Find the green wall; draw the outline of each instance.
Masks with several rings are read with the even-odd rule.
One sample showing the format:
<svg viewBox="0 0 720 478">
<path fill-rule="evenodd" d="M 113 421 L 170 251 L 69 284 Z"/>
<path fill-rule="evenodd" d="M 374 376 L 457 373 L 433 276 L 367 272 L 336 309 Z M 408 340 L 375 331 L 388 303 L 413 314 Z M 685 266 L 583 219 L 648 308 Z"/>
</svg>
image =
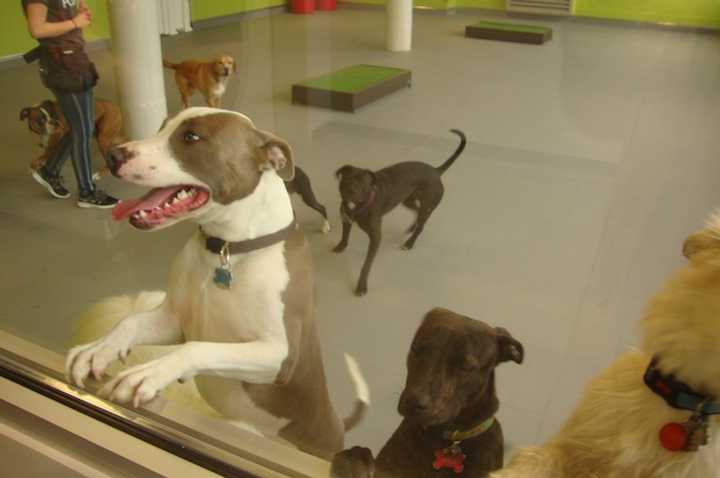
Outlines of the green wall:
<svg viewBox="0 0 720 478">
<path fill-rule="evenodd" d="M 0 58 L 10 55 L 21 54 L 35 46 L 36 42 L 32 39 L 27 31 L 25 19 L 20 4 L 20 0 L 0 0 Z M 256 10 L 285 4 L 285 0 L 193 0 L 192 5 L 192 20 L 199 20 L 248 11 Z M 84 31 L 86 40 L 90 41 L 109 37 L 109 20 L 107 10 L 107 0 L 86 0 L 87 5 L 93 13 L 93 25 Z"/>
<path fill-rule="evenodd" d="M 671 23 L 688 26 L 720 27 L 720 1 L 716 0 L 576 0 L 575 15 L 605 18 L 666 23 Z"/>
<path fill-rule="evenodd" d="M 201 20 L 221 16 L 273 7 L 283 5 L 287 2 L 283 0 L 194 0 L 192 3 L 192 20 Z"/>
<path fill-rule="evenodd" d="M 720 28 L 720 0 L 576 0 L 575 14 L 592 17 L 677 24 L 682 25 Z M 36 44 L 27 32 L 26 25 L 19 0 L 0 0 L 0 58 L 25 52 Z M 192 20 L 199 20 L 286 4 L 285 0 L 193 0 L 192 5 Z M 415 0 L 415 5 L 436 9 L 461 8 L 505 9 L 505 0 Z M 90 41 L 109 37 L 109 25 L 106 0 L 85 0 L 93 12 L 93 25 L 85 31 L 86 39 Z M 384 4 L 386 0 L 348 0 L 353 3 Z"/>
<path fill-rule="evenodd" d="M 34 47 L 36 43 L 28 33 L 25 19 L 19 0 L 2 0 L 3 4 L 0 8 L 0 57 L 22 53 Z M 94 40 L 109 37 L 109 27 L 106 4 L 106 0 L 86 0 L 86 3 L 93 13 L 93 25 L 85 31 L 86 40 Z"/>
</svg>

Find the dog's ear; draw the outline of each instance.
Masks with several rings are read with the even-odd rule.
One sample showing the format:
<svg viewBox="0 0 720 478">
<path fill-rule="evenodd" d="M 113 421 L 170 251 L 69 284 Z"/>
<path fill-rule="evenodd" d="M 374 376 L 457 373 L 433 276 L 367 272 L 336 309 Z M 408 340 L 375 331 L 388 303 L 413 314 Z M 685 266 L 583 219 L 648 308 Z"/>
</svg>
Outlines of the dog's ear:
<svg viewBox="0 0 720 478">
<path fill-rule="evenodd" d="M 370 174 L 372 181 L 373 184 L 377 184 L 377 178 L 375 172 L 368 170 L 367 172 Z"/>
<path fill-rule="evenodd" d="M 684 241 L 682 253 L 685 257 L 692 260 L 698 254 L 711 251 L 720 252 L 720 236 L 717 236 L 713 231 L 705 229 L 691 235 Z"/>
<path fill-rule="evenodd" d="M 257 160 L 259 168 L 263 171 L 273 169 L 277 172 L 278 176 L 287 182 L 292 181 L 295 176 L 293 155 L 289 144 L 284 140 L 268 132 L 260 131 L 260 133 L 263 143 L 260 149 Z"/>
<path fill-rule="evenodd" d="M 498 347 L 498 357 L 497 362 L 500 363 L 509 361 L 513 361 L 520 364 L 524 361 L 524 346 L 517 340 L 505 329 L 501 327 L 497 327 L 495 328 Z"/>
<path fill-rule="evenodd" d="M 345 165 L 335 171 L 335 176 L 338 181 L 342 180 L 343 176 L 353 169 L 353 167 L 349 165 Z"/>
<path fill-rule="evenodd" d="M 171 117 L 166 117 L 162 122 L 158 130 L 158 133 L 164 129 L 168 122 L 170 118 Z"/>
<path fill-rule="evenodd" d="M 24 121 L 25 120 L 29 117 L 31 109 L 30 107 L 25 107 L 27 108 L 23 108 L 20 112 L 20 116 L 19 117 L 20 121 Z"/>
<path fill-rule="evenodd" d="M 51 118 L 51 119 L 58 120 L 58 113 L 55 107 L 55 103 L 50 100 L 45 100 L 41 105 L 41 107 L 47 111 Z"/>
</svg>

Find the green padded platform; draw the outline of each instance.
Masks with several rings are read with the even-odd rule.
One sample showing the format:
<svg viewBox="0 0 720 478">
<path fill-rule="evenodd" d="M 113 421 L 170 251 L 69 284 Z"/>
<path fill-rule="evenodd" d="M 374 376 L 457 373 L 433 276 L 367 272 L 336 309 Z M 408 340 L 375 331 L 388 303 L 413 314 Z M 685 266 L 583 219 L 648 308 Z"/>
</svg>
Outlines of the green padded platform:
<svg viewBox="0 0 720 478">
<path fill-rule="evenodd" d="M 411 71 L 404 69 L 373 65 L 355 65 L 309 80 L 295 84 L 292 88 L 292 99 L 293 103 L 324 107 L 337 110 L 353 112 L 358 108 L 400 89 L 410 86 L 411 80 Z"/>
<path fill-rule="evenodd" d="M 553 32 L 551 28 L 539 26 L 514 24 L 488 21 L 482 21 L 472 25 L 467 26 L 465 33 L 467 37 L 511 42 L 515 42 L 531 44 L 542 44 L 551 39 Z"/>
</svg>

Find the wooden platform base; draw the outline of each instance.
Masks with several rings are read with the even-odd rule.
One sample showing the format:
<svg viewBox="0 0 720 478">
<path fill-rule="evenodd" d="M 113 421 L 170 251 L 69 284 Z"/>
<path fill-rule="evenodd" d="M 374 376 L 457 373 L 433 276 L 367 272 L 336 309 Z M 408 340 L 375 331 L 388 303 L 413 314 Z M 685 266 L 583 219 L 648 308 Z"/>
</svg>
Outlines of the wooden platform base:
<svg viewBox="0 0 720 478">
<path fill-rule="evenodd" d="M 372 65 L 354 65 L 317 78 L 293 85 L 292 90 L 292 103 L 328 108 L 341 111 L 352 112 L 361 107 L 403 88 L 411 86 L 411 71 L 403 69 Z"/>
<path fill-rule="evenodd" d="M 465 33 L 467 37 L 491 40 L 532 44 L 543 44 L 552 39 L 553 32 L 551 28 L 538 26 L 512 24 L 486 21 L 482 21 L 476 24 L 467 26 Z"/>
</svg>

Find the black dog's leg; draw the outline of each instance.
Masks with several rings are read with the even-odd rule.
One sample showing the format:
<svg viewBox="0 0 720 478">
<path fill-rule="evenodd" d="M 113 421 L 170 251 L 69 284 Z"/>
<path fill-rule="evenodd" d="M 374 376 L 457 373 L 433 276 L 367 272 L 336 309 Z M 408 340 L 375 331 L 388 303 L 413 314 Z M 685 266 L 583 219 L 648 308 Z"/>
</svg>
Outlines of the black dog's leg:
<svg viewBox="0 0 720 478">
<path fill-rule="evenodd" d="M 434 199 L 426 204 L 421 203 L 421 204 L 418 210 L 418 214 L 416 222 L 412 230 L 412 234 L 402 246 L 402 250 L 411 250 L 414 246 L 417 239 L 422 232 L 427 221 L 434 210 L 440 202 L 442 198 L 443 192 L 441 189 L 438 194 L 433 198 Z"/>
<path fill-rule="evenodd" d="M 352 227 L 352 222 L 347 220 L 346 218 L 343 218 L 342 227 L 342 237 L 340 242 L 333 250 L 333 252 L 338 253 L 343 252 L 346 248 L 348 244 L 350 234 Z"/>
<path fill-rule="evenodd" d="M 312 189 L 308 182 L 307 189 L 300 188 L 298 191 L 304 203 L 309 207 L 315 210 L 321 214 L 324 219 L 324 223 L 322 229 L 323 233 L 328 233 L 330 229 L 330 226 L 328 221 L 326 208 L 321 204 L 317 200 Z"/>
<path fill-rule="evenodd" d="M 356 296 L 363 296 L 367 294 L 368 287 L 367 284 L 369 273 L 380 245 L 381 239 L 381 218 L 371 218 L 369 223 L 365 224 L 359 223 L 360 227 L 368 234 L 370 242 L 365 260 L 361 272 L 355 292 Z"/>
<path fill-rule="evenodd" d="M 320 213 L 324 219 L 324 223 L 322 227 L 322 232 L 326 234 L 330 229 L 330 225 L 328 220 L 326 208 L 321 204 L 317 200 L 311 185 L 310 180 L 306 173 L 301 168 L 297 167 L 295 169 L 295 176 L 293 180 L 285 185 L 290 194 L 297 193 L 301 196 L 301 198 L 306 205 Z"/>
</svg>

